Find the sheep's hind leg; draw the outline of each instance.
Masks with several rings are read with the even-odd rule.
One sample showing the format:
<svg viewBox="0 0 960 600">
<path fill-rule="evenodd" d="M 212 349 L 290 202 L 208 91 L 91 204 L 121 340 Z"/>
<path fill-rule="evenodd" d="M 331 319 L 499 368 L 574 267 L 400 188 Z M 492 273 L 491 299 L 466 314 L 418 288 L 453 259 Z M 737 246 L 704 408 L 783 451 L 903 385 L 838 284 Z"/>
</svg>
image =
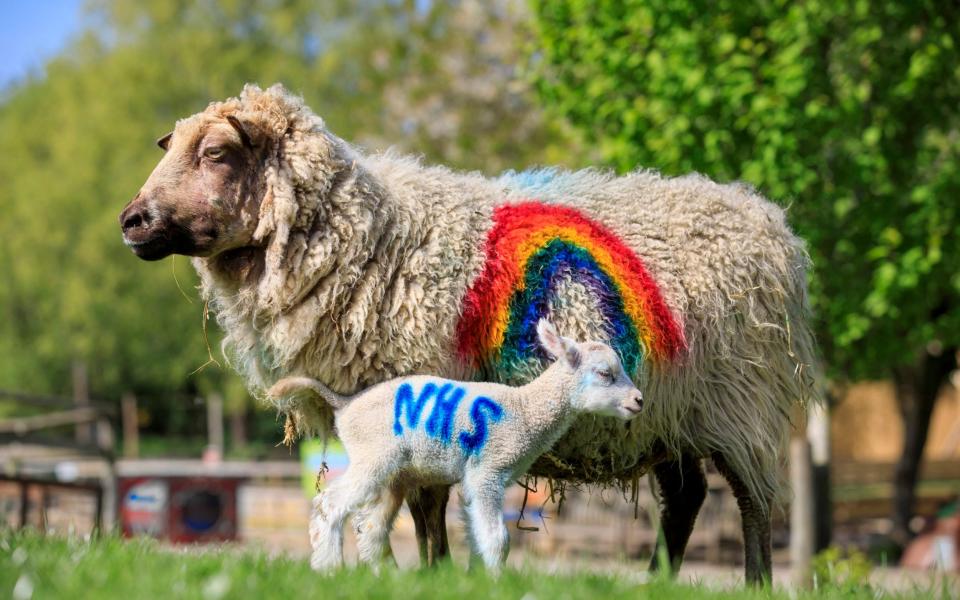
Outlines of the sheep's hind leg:
<svg viewBox="0 0 960 600">
<path fill-rule="evenodd" d="M 325 571 L 343 566 L 343 528 L 346 518 L 360 507 L 370 502 L 376 495 L 378 486 L 376 481 L 365 473 L 361 473 L 349 467 L 343 475 L 331 483 L 327 489 L 315 496 L 309 526 L 310 540 L 313 551 L 311 557 L 311 567 L 316 570 Z"/>
<path fill-rule="evenodd" d="M 440 560 L 445 559 L 449 556 L 449 548 L 446 527 L 446 511 L 450 487 L 445 485 L 414 489 L 409 492 L 406 499 L 414 522 L 422 567 L 437 565 Z"/>
<path fill-rule="evenodd" d="M 718 470 L 728 482 L 737 500 L 741 514 L 745 559 L 745 576 L 747 583 L 754 585 L 769 584 L 772 576 L 771 553 L 771 526 L 769 514 L 763 511 L 756 499 L 751 495 L 739 475 L 731 467 L 720 452 L 716 452 L 711 455 Z"/>
<path fill-rule="evenodd" d="M 360 561 L 377 567 L 381 562 L 391 562 L 396 565 L 389 542 L 389 535 L 403 499 L 402 490 L 393 488 L 382 493 L 376 502 L 364 507 L 356 513 L 354 519 L 357 535 L 358 552 Z"/>
<path fill-rule="evenodd" d="M 689 538 L 692 532 L 696 518 L 706 496 L 707 487 L 701 459 L 693 455 L 685 454 L 678 459 L 656 464 L 653 469 L 660 491 L 660 522 L 661 528 L 650 567 L 651 571 L 657 571 L 664 567 L 660 563 L 665 554 L 671 573 L 675 574 L 680 568 Z"/>
</svg>

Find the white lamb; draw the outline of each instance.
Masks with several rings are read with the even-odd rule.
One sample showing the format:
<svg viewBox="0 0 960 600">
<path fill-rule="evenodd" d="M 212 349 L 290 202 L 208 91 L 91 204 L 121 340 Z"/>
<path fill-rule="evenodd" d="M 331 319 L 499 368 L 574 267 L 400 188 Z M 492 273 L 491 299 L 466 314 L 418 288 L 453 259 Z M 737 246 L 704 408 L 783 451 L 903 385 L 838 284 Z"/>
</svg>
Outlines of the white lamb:
<svg viewBox="0 0 960 600">
<path fill-rule="evenodd" d="M 504 488 L 519 476 L 568 429 L 578 414 L 593 413 L 631 419 L 642 410 L 642 395 L 623 370 L 619 357 L 611 347 L 601 342 L 578 343 L 559 335 L 553 325 L 542 319 L 537 328 L 540 343 L 549 354 L 558 359 L 536 379 L 519 388 L 497 384 L 458 382 L 430 376 L 413 376 L 394 379 L 350 397 L 339 396 L 314 379 L 290 376 L 271 387 L 270 397 L 284 397 L 307 391 L 318 394 L 334 408 L 337 431 L 350 459 L 349 469 L 314 499 L 310 527 L 313 569 L 326 570 L 343 565 L 343 522 L 353 512 L 360 560 L 373 564 L 390 556 L 389 533 L 406 491 L 413 486 L 461 483 L 465 520 L 473 558 L 480 557 L 488 570 L 499 571 L 509 550 L 507 530 L 502 519 Z"/>
</svg>

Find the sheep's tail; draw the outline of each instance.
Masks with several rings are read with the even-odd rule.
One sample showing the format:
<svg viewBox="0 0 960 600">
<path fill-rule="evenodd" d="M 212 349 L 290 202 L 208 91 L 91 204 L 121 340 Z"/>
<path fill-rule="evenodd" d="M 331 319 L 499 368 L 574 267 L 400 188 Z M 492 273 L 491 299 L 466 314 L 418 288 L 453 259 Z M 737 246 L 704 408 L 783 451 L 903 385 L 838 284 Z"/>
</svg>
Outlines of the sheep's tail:
<svg viewBox="0 0 960 600">
<path fill-rule="evenodd" d="M 274 401 L 308 391 L 318 396 L 332 407 L 334 411 L 338 411 L 347 406 L 352 398 L 338 394 L 319 381 L 308 377 L 296 376 L 284 378 L 276 382 L 267 392 L 267 397 Z"/>
</svg>

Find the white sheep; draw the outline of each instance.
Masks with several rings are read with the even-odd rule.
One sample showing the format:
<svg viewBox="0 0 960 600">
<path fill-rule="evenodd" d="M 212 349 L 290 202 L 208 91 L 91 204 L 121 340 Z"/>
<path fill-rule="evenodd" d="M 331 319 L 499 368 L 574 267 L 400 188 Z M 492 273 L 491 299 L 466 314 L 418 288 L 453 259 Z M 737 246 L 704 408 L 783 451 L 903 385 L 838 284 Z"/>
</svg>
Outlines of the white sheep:
<svg viewBox="0 0 960 600">
<path fill-rule="evenodd" d="M 277 399 L 307 390 L 314 392 L 335 409 L 336 428 L 349 457 L 349 468 L 314 499 L 310 527 L 313 569 L 325 570 L 343 565 L 343 524 L 348 515 L 359 511 L 356 522 L 360 560 L 374 564 L 390 555 L 388 535 L 402 500 L 412 486 L 461 483 L 465 519 L 473 556 L 481 558 L 487 568 L 496 572 L 504 563 L 508 550 L 508 533 L 502 519 L 504 488 L 519 476 L 568 429 L 577 415 L 589 413 L 631 419 L 643 409 L 642 395 L 626 374 L 615 350 L 600 342 L 577 343 L 559 335 L 553 325 L 542 319 L 536 328 L 542 348 L 558 359 L 538 377 L 521 388 L 492 383 L 466 383 L 428 376 L 396 378 L 348 398 L 334 393 L 318 381 L 300 376 L 279 380 L 268 393 Z"/>
<path fill-rule="evenodd" d="M 710 458 L 730 484 L 741 510 L 747 580 L 770 578 L 771 510 L 783 496 L 782 465 L 791 416 L 817 393 L 813 385 L 816 361 L 806 295 L 807 258 L 802 241 L 788 229 L 784 212 L 745 185 L 716 183 L 696 174 L 671 178 L 643 169 L 621 176 L 607 171 L 542 169 L 490 178 L 423 164 L 408 155 L 365 153 L 336 136 L 304 102 L 278 85 L 265 90 L 254 86 L 185 120 L 160 142 L 167 152 L 120 218 L 126 244 L 141 258 L 155 260 L 173 253 L 193 255 L 203 295 L 224 331 L 224 351 L 257 396 L 291 373 L 315 378 L 340 393 L 351 393 L 399 376 L 429 373 L 451 378 L 521 384 L 531 380 L 548 364 L 536 345 L 536 319 L 548 318 L 564 336 L 609 341 L 642 391 L 658 400 L 627 426 L 589 415 L 577 420 L 528 473 L 557 480 L 632 487 L 648 470 L 655 474 L 662 501 L 663 550 L 673 567 L 678 568 L 707 489 L 702 459 Z M 410 495 L 422 558 L 429 560 L 446 554 L 444 485 Z M 288 437 L 325 432 L 333 423 L 328 404 L 311 398 L 276 401 L 274 406 L 289 417 Z"/>
</svg>

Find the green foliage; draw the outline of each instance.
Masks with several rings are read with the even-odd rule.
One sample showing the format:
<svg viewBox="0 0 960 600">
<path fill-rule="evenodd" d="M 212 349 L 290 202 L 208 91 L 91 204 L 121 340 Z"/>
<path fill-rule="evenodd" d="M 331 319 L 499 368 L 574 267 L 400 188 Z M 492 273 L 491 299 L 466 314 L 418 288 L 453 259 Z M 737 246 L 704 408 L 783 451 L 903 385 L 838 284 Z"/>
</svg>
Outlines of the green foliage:
<svg viewBox="0 0 960 600">
<path fill-rule="evenodd" d="M 210 366 L 195 376 L 191 373 L 209 361 L 200 301 L 196 297 L 194 272 L 184 258 L 147 264 L 134 257 L 122 243 L 116 216 L 141 186 L 162 154 L 152 142 L 172 128 L 175 120 L 203 109 L 211 101 L 237 95 L 246 81 L 268 85 L 278 81 L 301 93 L 338 135 L 379 148 L 400 140 L 432 159 L 491 171 L 549 159 L 559 132 L 545 124 L 510 77 L 520 49 L 506 35 L 517 16 L 497 5 L 387 2 L 231 0 L 95 0 L 88 4 L 87 28 L 37 76 L 12 84 L 0 96 L 0 309 L 0 388 L 47 393 L 69 393 L 71 361 L 79 358 L 88 364 L 93 395 L 114 401 L 126 390 L 137 391 L 142 408 L 154 411 L 215 388 L 226 396 L 228 410 L 243 402 L 244 392 L 228 370 Z M 211 326 L 210 343 L 218 357 L 216 329 Z"/>
<path fill-rule="evenodd" d="M 423 571 L 386 569 L 378 576 L 365 569 L 341 571 L 331 575 L 320 575 L 310 570 L 307 561 L 268 557 L 261 553 L 214 549 L 189 549 L 181 553 L 148 541 L 123 541 L 110 537 L 89 542 L 73 538 L 65 539 L 33 533 L 8 532 L 0 533 L 0 592 L 15 598 L 31 597 L 22 593 L 29 590 L 34 598 L 268 598 L 286 599 L 320 597 L 355 598 L 551 598 L 646 598 L 667 600 L 720 599 L 742 599 L 899 598 L 949 598 L 950 590 L 946 582 L 941 590 L 931 585 L 899 593 L 888 593 L 867 588 L 822 586 L 818 591 L 757 590 L 734 587 L 728 590 L 678 584 L 666 578 L 655 578 L 648 583 L 638 583 L 639 578 L 571 572 L 555 575 L 530 570 L 508 570 L 496 581 L 481 571 L 467 573 L 459 566 L 449 564 Z"/>
<path fill-rule="evenodd" d="M 606 161 L 622 171 L 644 165 L 673 175 L 696 170 L 722 181 L 746 180 L 770 197 L 789 206 L 791 220 L 808 241 L 815 268 L 811 284 L 821 342 L 834 375 L 853 378 L 887 375 L 893 366 L 911 361 L 933 341 L 949 347 L 960 343 L 960 218 L 957 200 L 960 181 L 960 6 L 929 1 L 861 0 L 853 2 L 765 2 L 642 0 L 588 2 L 581 0 L 535 1 L 536 39 L 531 48 L 536 86 L 544 103 L 582 129 L 588 139 L 598 145 Z"/>
<path fill-rule="evenodd" d="M 831 546 L 814 556 L 811 565 L 815 587 L 835 587 L 843 589 L 862 589 L 869 585 L 869 582 L 872 566 L 866 555 L 854 549 L 845 551 L 836 546 Z"/>
</svg>

